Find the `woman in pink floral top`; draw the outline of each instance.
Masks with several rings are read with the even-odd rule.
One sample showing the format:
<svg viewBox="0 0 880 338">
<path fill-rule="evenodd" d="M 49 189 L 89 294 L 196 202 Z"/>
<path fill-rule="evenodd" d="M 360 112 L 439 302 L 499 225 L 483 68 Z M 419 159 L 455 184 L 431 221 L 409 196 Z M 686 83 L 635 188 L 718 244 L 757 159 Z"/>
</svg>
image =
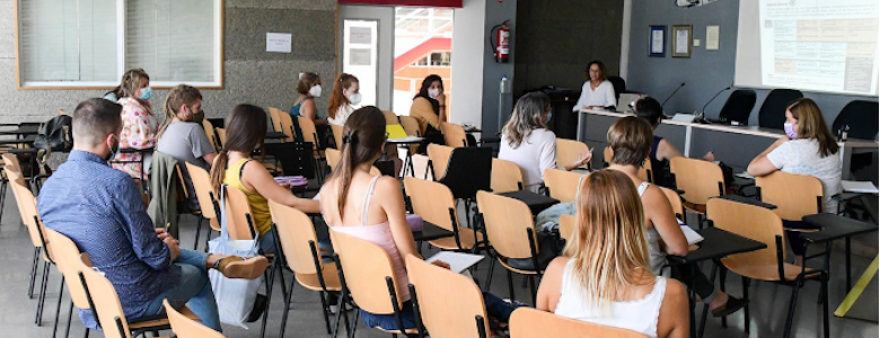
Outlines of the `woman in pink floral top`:
<svg viewBox="0 0 880 338">
<path fill-rule="evenodd" d="M 120 98 L 117 103 L 123 106 L 121 115 L 123 126 L 119 141 L 119 149 L 149 149 L 154 147 L 157 141 L 156 134 L 158 127 L 158 122 L 152 111 L 151 106 L 148 101 L 151 96 L 151 89 L 149 85 L 149 76 L 140 68 L 127 71 L 123 77 L 121 87 L 124 97 Z M 136 179 L 142 179 L 141 153 L 117 153 L 111 161 L 113 167 L 123 171 Z M 143 167 L 148 167 L 151 156 L 147 155 L 143 162 Z M 142 178 L 149 179 L 145 173 Z"/>
</svg>

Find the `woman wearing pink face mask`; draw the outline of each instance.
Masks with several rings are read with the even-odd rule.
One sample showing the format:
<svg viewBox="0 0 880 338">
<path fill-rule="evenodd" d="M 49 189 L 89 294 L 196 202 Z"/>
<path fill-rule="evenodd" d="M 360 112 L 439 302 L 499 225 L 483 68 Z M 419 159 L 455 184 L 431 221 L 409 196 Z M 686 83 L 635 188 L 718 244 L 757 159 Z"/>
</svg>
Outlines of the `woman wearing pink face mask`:
<svg viewBox="0 0 880 338">
<path fill-rule="evenodd" d="M 841 163 L 840 158 L 837 154 L 839 147 L 823 118 L 821 111 L 812 99 L 803 98 L 795 101 L 789 106 L 785 113 L 786 119 L 784 126 L 786 135 L 774 143 L 758 156 L 749 164 L 748 173 L 754 176 L 765 176 L 779 170 L 789 173 L 816 177 L 823 183 L 825 196 L 825 211 L 833 213 L 837 211 L 837 202 L 832 197 L 842 192 L 841 181 Z M 796 236 L 789 236 L 792 248 L 797 256 L 795 263 L 802 262 L 803 250 Z M 798 220 L 784 220 L 786 227 L 798 227 L 804 225 Z"/>
</svg>

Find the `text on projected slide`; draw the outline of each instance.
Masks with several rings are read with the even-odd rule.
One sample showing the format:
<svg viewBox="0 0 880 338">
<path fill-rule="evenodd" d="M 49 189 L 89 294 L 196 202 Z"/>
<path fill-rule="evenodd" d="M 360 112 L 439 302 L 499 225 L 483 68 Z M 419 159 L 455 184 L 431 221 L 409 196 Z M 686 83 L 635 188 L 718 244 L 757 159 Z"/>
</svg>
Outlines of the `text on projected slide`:
<svg viewBox="0 0 880 338">
<path fill-rule="evenodd" d="M 762 82 L 766 86 L 812 90 L 869 94 L 877 91 L 878 0 L 850 0 L 836 1 L 814 0 L 764 0 L 760 2 Z"/>
</svg>

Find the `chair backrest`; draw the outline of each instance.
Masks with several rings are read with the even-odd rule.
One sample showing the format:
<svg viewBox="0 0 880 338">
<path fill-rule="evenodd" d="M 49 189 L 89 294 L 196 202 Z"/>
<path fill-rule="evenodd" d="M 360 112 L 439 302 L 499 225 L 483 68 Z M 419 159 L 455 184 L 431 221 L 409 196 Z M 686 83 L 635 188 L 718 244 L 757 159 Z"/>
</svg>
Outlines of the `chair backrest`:
<svg viewBox="0 0 880 338">
<path fill-rule="evenodd" d="M 682 204 L 682 200 L 680 195 L 675 191 L 671 189 L 665 187 L 657 186 L 666 196 L 669 201 L 673 211 L 675 213 L 676 217 L 685 222 L 684 214 L 685 216 L 685 211 Z"/>
<path fill-rule="evenodd" d="M 438 180 L 443 177 L 446 172 L 452 152 L 454 148 L 436 144 L 429 144 L 427 148 L 428 157 L 430 161 L 434 180 Z"/>
<path fill-rule="evenodd" d="M 759 127 L 778 129 L 783 129 L 786 108 L 795 100 L 803 97 L 802 92 L 798 90 L 786 89 L 773 89 L 768 95 L 764 101 L 759 111 Z"/>
<path fill-rule="evenodd" d="M 755 251 L 728 256 L 725 260 L 759 266 L 776 266 L 777 262 L 776 247 L 776 236 L 784 236 L 784 232 L 781 219 L 771 210 L 761 207 L 718 198 L 713 198 L 708 201 L 707 208 L 707 218 L 711 220 L 716 228 L 731 232 L 750 239 L 766 244 L 767 248 Z M 783 240 L 782 243 L 783 260 L 786 255 Z"/>
<path fill-rule="evenodd" d="M 485 332 L 489 332 L 489 323 L 481 290 L 472 279 L 426 262 L 412 255 L 408 255 L 405 259 L 410 283 L 415 287 L 422 323 L 430 333 L 431 337 L 442 338 L 479 338 L 479 331 L 475 317 L 482 317 Z"/>
<path fill-rule="evenodd" d="M 313 121 L 307 118 L 302 116 L 298 116 L 297 118 L 300 129 L 302 133 L 302 138 L 303 142 L 310 142 L 314 145 L 315 149 L 319 149 L 319 144 L 317 141 L 317 133 L 315 125 Z"/>
<path fill-rule="evenodd" d="M 376 314 L 394 314 L 386 278 L 391 278 L 397 296 L 398 306 L 403 306 L 399 295 L 401 290 L 396 290 L 397 281 L 387 252 L 381 247 L 375 244 L 349 235 L 331 230 L 331 237 L 334 247 L 334 251 L 338 254 L 345 279 L 346 286 L 357 304 L 362 310 Z"/>
<path fill-rule="evenodd" d="M 561 239 L 568 240 L 571 236 L 573 232 L 576 228 L 577 220 L 575 215 L 566 214 L 562 214 L 558 220 L 559 226 L 559 231 Z"/>
<path fill-rule="evenodd" d="M 750 89 L 738 89 L 731 93 L 727 100 L 719 112 L 719 118 L 723 121 L 735 121 L 743 125 L 748 125 L 750 115 L 755 105 L 757 97 L 755 91 Z"/>
<path fill-rule="evenodd" d="M 314 243 L 315 253 L 318 253 L 318 241 L 313 223 L 306 214 L 294 208 L 269 200 L 269 208 L 272 220 L 275 224 L 276 236 L 281 245 L 288 267 L 296 273 L 309 275 L 317 273 L 314 256 L 311 250 L 310 242 Z M 318 259 L 318 264 L 323 267 L 322 259 Z"/>
<path fill-rule="evenodd" d="M 880 114 L 878 114 L 878 101 L 855 100 L 848 103 L 841 111 L 832 124 L 832 133 L 836 134 L 839 129 L 844 125 L 849 126 L 848 137 L 869 140 L 873 140 L 877 137 L 878 131 L 878 124 L 880 124 Z"/>
<path fill-rule="evenodd" d="M 27 229 L 33 246 L 39 248 L 43 247 L 43 241 L 40 236 L 40 232 L 43 228 L 40 221 L 35 198 L 31 191 L 19 183 L 11 180 L 9 184 L 11 186 L 18 205 L 21 218 Z"/>
<path fill-rule="evenodd" d="M 709 198 L 723 195 L 725 190 L 722 170 L 718 165 L 707 161 L 682 157 L 675 157 L 670 160 L 670 170 L 675 176 L 677 189 L 683 191 L 682 197 L 687 201 L 691 203 L 702 205 L 706 204 Z"/>
<path fill-rule="evenodd" d="M 586 144 L 578 141 L 560 138 L 556 138 L 556 160 L 557 166 L 566 166 L 571 164 L 580 159 L 582 155 L 590 151 Z M 584 167 L 588 167 L 589 163 L 584 166 Z"/>
<path fill-rule="evenodd" d="M 293 142 L 296 136 L 292 118 L 289 114 L 282 112 L 279 115 L 279 129 L 278 131 L 283 133 L 286 137 L 284 142 Z"/>
<path fill-rule="evenodd" d="M 598 337 L 609 338 L 644 338 L 649 336 L 633 331 L 562 317 L 549 312 L 526 307 L 520 307 L 511 314 L 510 321 L 510 332 L 512 338 L 548 337 L 561 338 Z"/>
<path fill-rule="evenodd" d="M 532 257 L 527 234 L 528 228 L 534 233 L 533 238 L 537 253 L 537 233 L 534 228 L 533 217 L 528 206 L 521 201 L 511 198 L 498 195 L 480 190 L 477 194 L 477 203 L 480 210 L 482 212 L 487 235 L 490 243 L 499 254 L 507 258 L 521 259 Z"/>
<path fill-rule="evenodd" d="M 210 175 L 205 169 L 187 162 L 185 162 L 186 167 L 191 179 L 193 186 L 200 208 L 202 217 L 209 220 L 212 229 L 217 230 L 221 230 L 217 216 L 217 210 L 215 207 L 219 208 L 219 201 L 215 195 L 211 184 Z"/>
<path fill-rule="evenodd" d="M 779 171 L 775 171 L 769 175 L 755 178 L 755 183 L 758 189 L 758 195 L 761 201 L 778 206 L 773 211 L 781 218 L 785 220 L 800 221 L 804 216 L 824 212 L 824 188 L 822 182 L 817 178 L 806 175 L 798 175 Z"/>
<path fill-rule="evenodd" d="M 618 76 L 608 76 L 607 79 L 612 84 L 615 94 L 615 100 L 619 99 L 622 93 L 626 92 L 626 87 L 625 80 L 622 78 Z"/>
<path fill-rule="evenodd" d="M 454 149 L 451 154 L 446 172 L 438 181 L 449 187 L 453 194 L 457 198 L 473 198 L 478 190 L 491 190 L 492 154 L 492 148 L 465 147 Z"/>
<path fill-rule="evenodd" d="M 97 314 L 97 319 L 101 326 L 105 337 L 110 338 L 131 338 L 130 330 L 117 293 L 111 282 L 99 272 L 91 268 L 91 263 L 87 254 L 83 253 L 79 257 L 80 264 L 76 268 L 82 275 L 85 281 L 84 287 Z"/>
<path fill-rule="evenodd" d="M 501 193 L 513 191 L 522 190 L 524 181 L 521 169 L 517 164 L 509 161 L 493 158 L 492 161 L 491 186 L 492 191 L 496 193 Z"/>
<path fill-rule="evenodd" d="M 217 134 L 213 125 L 207 118 L 202 121 L 202 126 L 208 138 L 215 150 L 215 151 L 219 151 L 221 147 L 218 143 Z"/>
<path fill-rule="evenodd" d="M 11 153 L 3 153 L 2 157 L 4 164 L 4 169 L 7 173 L 12 172 L 17 175 L 16 180 L 20 182 L 20 184 L 25 185 L 24 179 L 24 175 L 21 168 L 20 164 L 16 155 Z"/>
<path fill-rule="evenodd" d="M 574 201 L 577 195 L 581 178 L 584 174 L 551 168 L 544 171 L 544 185 L 548 188 L 550 197 L 558 200 L 564 203 Z"/>
<path fill-rule="evenodd" d="M 416 119 L 410 116 L 399 116 L 400 123 L 406 132 L 407 135 L 414 136 L 420 136 L 421 134 L 420 128 L 418 123 Z"/>
<path fill-rule="evenodd" d="M 386 125 L 389 125 L 400 124 L 398 117 L 394 112 L 387 110 L 381 110 L 384 116 L 386 121 Z"/>
<path fill-rule="evenodd" d="M 222 149 L 226 141 L 226 132 L 225 128 L 215 128 L 216 135 L 217 137 L 217 141 L 219 142 L 218 146 Z"/>
<path fill-rule="evenodd" d="M 466 134 L 462 126 L 445 122 L 440 122 L 440 130 L 444 137 L 444 141 L 447 146 L 456 148 L 460 147 L 464 147 L 468 146 Z"/>
<path fill-rule="evenodd" d="M 166 299 L 162 301 L 166 311 L 171 328 L 177 338 L 225 338 L 225 336 L 221 333 L 205 326 L 189 318 L 182 314 L 169 304 L 168 300 Z"/>
<path fill-rule="evenodd" d="M 610 146 L 606 146 L 604 149 L 603 154 L 603 162 L 604 160 L 606 166 L 610 165 L 612 160 L 613 154 L 612 148 Z"/>
<path fill-rule="evenodd" d="M 440 183 L 411 177 L 404 177 L 404 187 L 406 192 L 409 197 L 414 213 L 422 217 L 422 219 L 449 231 L 453 231 L 457 224 L 457 210 L 454 197 L 448 187 Z M 451 212 L 453 216 L 449 216 Z"/>
<path fill-rule="evenodd" d="M 227 229 L 230 239 L 235 240 L 244 240 L 253 239 L 256 229 L 253 229 L 253 222 L 252 213 L 245 193 L 237 188 L 230 186 L 226 186 L 226 207 L 225 214 L 227 225 Z"/>
<path fill-rule="evenodd" d="M 341 159 L 341 151 L 336 149 L 327 148 L 325 150 L 325 154 L 327 161 L 328 166 L 330 167 L 331 171 L 335 171 L 336 167 L 339 163 Z"/>
<path fill-rule="evenodd" d="M 336 125 L 331 123 L 330 125 L 334 138 L 336 145 L 336 147 L 340 152 L 343 148 L 343 140 L 342 142 L 343 137 L 343 133 L 344 129 L 343 126 Z"/>
<path fill-rule="evenodd" d="M 270 120 L 273 126 L 273 130 L 276 132 L 282 132 L 281 114 L 285 114 L 279 109 L 274 107 L 268 107 L 269 112 L 270 116 Z"/>
<path fill-rule="evenodd" d="M 86 295 L 78 276 L 79 269 L 82 265 L 80 259 L 80 252 L 74 242 L 66 236 L 51 229 L 46 228 L 44 232 L 46 236 L 47 243 L 51 243 L 50 246 L 54 256 L 58 259 L 54 262 L 64 277 L 71 298 L 75 306 L 80 309 L 90 309 Z"/>
</svg>

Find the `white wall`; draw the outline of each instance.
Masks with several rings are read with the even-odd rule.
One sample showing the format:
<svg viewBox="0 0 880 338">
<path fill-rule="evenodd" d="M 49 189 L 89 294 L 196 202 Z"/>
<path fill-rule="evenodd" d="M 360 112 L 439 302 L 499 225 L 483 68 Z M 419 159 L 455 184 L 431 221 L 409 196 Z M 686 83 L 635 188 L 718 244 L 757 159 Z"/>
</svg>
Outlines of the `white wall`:
<svg viewBox="0 0 880 338">
<path fill-rule="evenodd" d="M 483 87 L 484 62 L 483 52 L 485 48 L 486 41 L 484 33 L 486 12 L 486 0 L 463 0 L 463 8 L 454 10 L 454 22 L 452 44 L 452 77 L 454 84 L 451 94 L 453 98 L 450 109 L 450 123 L 469 123 L 478 127 L 482 127 Z"/>
</svg>

